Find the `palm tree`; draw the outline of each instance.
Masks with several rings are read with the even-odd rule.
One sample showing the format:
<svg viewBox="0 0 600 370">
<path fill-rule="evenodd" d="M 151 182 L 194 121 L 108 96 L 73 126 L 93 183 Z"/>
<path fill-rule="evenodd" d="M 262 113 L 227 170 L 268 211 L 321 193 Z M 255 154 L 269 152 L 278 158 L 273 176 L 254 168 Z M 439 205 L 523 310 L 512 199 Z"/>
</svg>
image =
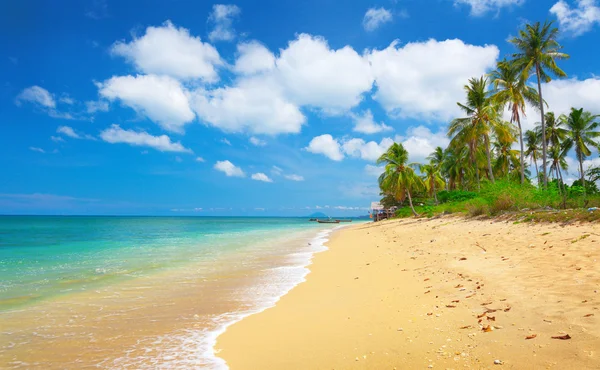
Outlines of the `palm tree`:
<svg viewBox="0 0 600 370">
<path fill-rule="evenodd" d="M 534 163 L 536 171 L 536 178 L 539 182 L 539 173 L 538 169 L 537 160 L 540 155 L 540 143 L 541 139 L 535 131 L 529 130 L 525 132 L 525 135 L 527 146 L 525 150 L 525 155 L 529 157 L 532 163 Z"/>
<path fill-rule="evenodd" d="M 579 109 L 572 108 L 570 114 L 567 116 L 563 114 L 558 119 L 569 129 L 568 134 L 568 138 L 564 141 L 564 146 L 567 151 L 574 147 L 576 156 L 579 162 L 580 176 L 585 195 L 585 174 L 583 170 L 583 161 L 592 154 L 590 148 L 590 146 L 599 150 L 600 146 L 596 139 L 600 136 L 600 132 L 597 130 L 600 125 L 596 120 L 600 115 L 593 115 L 589 112 L 583 110 L 583 108 Z"/>
<path fill-rule="evenodd" d="M 393 143 L 377 160 L 377 164 L 385 164 L 385 170 L 379 178 L 379 186 L 384 193 L 393 194 L 399 201 L 404 200 L 406 194 L 408 198 L 410 207 L 414 215 L 418 216 L 414 208 L 412 201 L 411 191 L 419 191 L 423 186 L 421 178 L 415 174 L 414 169 L 407 165 L 408 157 L 408 153 L 401 143 Z"/>
<path fill-rule="evenodd" d="M 490 73 L 490 77 L 494 87 L 493 100 L 502 107 L 502 111 L 507 104 L 511 115 L 510 123 L 516 122 L 518 126 L 520 146 L 521 147 L 520 156 L 520 169 L 521 183 L 525 183 L 524 154 L 524 148 L 523 135 L 521 125 L 521 114 L 525 117 L 525 103 L 527 102 L 533 105 L 538 104 L 538 94 L 534 89 L 526 84 L 526 80 L 516 67 L 516 64 L 510 62 L 505 59 L 497 64 L 497 69 Z"/>
<path fill-rule="evenodd" d="M 560 146 L 568 136 L 568 130 L 564 127 L 564 123 L 560 120 L 556 118 L 554 112 L 547 112 L 545 115 L 545 130 L 546 144 L 549 146 Z M 541 139 L 541 124 L 537 123 L 540 134 Z"/>
<path fill-rule="evenodd" d="M 559 192 L 561 192 L 563 196 L 563 202 L 566 195 L 566 191 L 562 175 L 562 170 L 568 170 L 568 165 L 566 161 L 566 157 L 568 153 L 569 148 L 564 145 L 553 145 L 549 147 L 548 154 L 551 161 L 550 170 L 550 174 L 554 170 L 557 181 L 558 187 Z"/>
<path fill-rule="evenodd" d="M 446 153 L 443 148 L 439 146 L 435 148 L 435 150 L 425 159 L 429 160 L 431 165 L 435 166 L 440 174 L 440 175 L 444 180 L 444 184 L 446 181 L 446 174 L 443 168 L 444 163 L 446 159 Z"/>
<path fill-rule="evenodd" d="M 470 175 L 470 169 L 473 167 L 469 167 L 470 158 L 469 154 L 469 150 L 466 146 L 458 147 L 449 146 L 445 152 L 445 159 L 442 166 L 442 171 L 448 175 L 448 186 L 449 190 L 453 190 L 457 188 L 464 190 L 465 176 Z"/>
<path fill-rule="evenodd" d="M 509 177 L 513 171 L 511 170 L 517 170 L 517 179 L 521 169 L 519 158 L 519 151 L 512 149 L 512 145 L 516 140 L 517 129 L 511 122 L 498 122 L 494 127 L 494 135 L 496 139 L 494 143 L 494 147 L 496 154 L 496 159 L 494 167 L 499 176 Z"/>
<path fill-rule="evenodd" d="M 475 168 L 478 186 L 479 188 L 479 168 L 476 164 L 476 151 L 481 139 L 483 139 L 486 152 L 488 168 L 488 174 L 491 182 L 494 182 L 491 159 L 489 133 L 492 122 L 497 119 L 497 113 L 496 108 L 492 103 L 487 94 L 487 79 L 483 76 L 480 78 L 471 78 L 468 85 L 464 87 L 467 94 L 467 99 L 466 104 L 457 103 L 460 108 L 466 113 L 467 117 L 454 119 L 450 124 L 448 131 L 448 136 L 452 138 L 451 145 L 456 146 L 468 145 L 472 164 Z"/>
<path fill-rule="evenodd" d="M 538 102 L 541 115 L 542 137 L 543 174 L 544 182 L 544 188 L 547 188 L 546 167 L 546 156 L 547 144 L 545 136 L 544 103 L 542 93 L 541 81 L 550 82 L 551 78 L 550 74 L 560 77 L 566 77 L 566 73 L 557 66 L 556 59 L 565 59 L 570 56 L 561 52 L 562 46 L 557 42 L 558 33 L 558 29 L 553 26 L 553 22 L 546 22 L 542 25 L 538 22 L 532 24 L 527 24 L 524 29 L 519 31 L 519 36 L 509 40 L 517 48 L 518 52 L 513 55 L 515 67 L 523 74 L 524 81 L 528 80 L 532 71 L 534 71 L 537 77 L 538 93 L 539 97 Z"/>
<path fill-rule="evenodd" d="M 434 198 L 436 205 L 439 203 L 437 197 L 437 189 L 442 188 L 445 184 L 445 182 L 441 176 L 440 169 L 441 168 L 430 162 L 430 164 L 419 164 L 418 166 L 419 170 L 423 176 L 424 185 L 429 194 L 429 196 Z"/>
</svg>

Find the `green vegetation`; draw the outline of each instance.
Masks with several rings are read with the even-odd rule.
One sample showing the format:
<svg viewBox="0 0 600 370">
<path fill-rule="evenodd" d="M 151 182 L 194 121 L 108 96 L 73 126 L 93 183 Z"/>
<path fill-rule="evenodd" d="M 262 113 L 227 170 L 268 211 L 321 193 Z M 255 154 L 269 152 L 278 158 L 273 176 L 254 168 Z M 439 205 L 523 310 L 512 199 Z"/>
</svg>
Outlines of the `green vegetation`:
<svg viewBox="0 0 600 370">
<path fill-rule="evenodd" d="M 408 163 L 409 154 L 400 143 L 395 143 L 378 159 L 377 164 L 385 164 L 385 170 L 378 180 L 382 197 L 381 203 L 386 207 L 398 206 L 396 217 L 424 216 L 431 217 L 441 214 L 460 213 L 470 216 L 502 216 L 515 217 L 517 222 L 535 221 L 592 220 L 600 219 L 600 212 L 591 207 L 600 207 L 600 195 L 596 183 L 600 178 L 600 168 L 584 169 L 583 161 L 591 156 L 593 149 L 600 150 L 599 116 L 574 107 L 569 114 L 556 117 L 552 111 L 543 112 L 547 105 L 542 96 L 541 82 L 550 82 L 551 76 L 566 77 L 555 61 L 568 58 L 557 41 L 558 31 L 551 22 L 527 24 L 510 42 L 517 48 L 511 59 L 498 62 L 497 68 L 486 76 L 471 78 L 465 86 L 465 101 L 457 103 L 464 116 L 453 120 L 448 125 L 449 144 L 446 149 L 439 147 L 427 157 L 428 163 Z M 521 119 L 525 114 L 526 102 L 538 108 L 541 120 L 533 130 L 522 132 Z M 578 161 L 578 179 L 570 186 L 566 184 L 563 176 L 569 169 L 567 157 L 572 152 Z M 529 80 L 535 75 L 537 89 L 531 86 Z M 502 114 L 507 110 L 510 114 L 510 121 L 505 121 Z M 536 169 L 532 182 L 530 165 Z"/>
</svg>

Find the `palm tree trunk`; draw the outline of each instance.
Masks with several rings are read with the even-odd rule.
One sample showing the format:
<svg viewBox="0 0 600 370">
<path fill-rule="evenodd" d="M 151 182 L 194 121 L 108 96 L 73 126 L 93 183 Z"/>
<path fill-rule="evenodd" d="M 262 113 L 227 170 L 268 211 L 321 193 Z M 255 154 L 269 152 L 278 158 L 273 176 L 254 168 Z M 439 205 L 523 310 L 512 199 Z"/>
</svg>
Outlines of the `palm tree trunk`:
<svg viewBox="0 0 600 370">
<path fill-rule="evenodd" d="M 492 183 L 494 183 L 495 182 L 493 173 L 492 169 L 491 160 L 490 147 L 489 138 L 487 134 L 483 136 L 485 137 L 484 138 L 486 147 L 486 151 L 488 168 L 489 176 Z"/>
<path fill-rule="evenodd" d="M 539 186 L 539 173 L 538 169 L 537 160 L 535 156 L 536 155 L 532 155 L 533 161 L 535 165 L 536 173 L 536 179 L 538 183 Z"/>
<path fill-rule="evenodd" d="M 411 208 L 412 212 L 415 217 L 419 216 L 418 215 L 415 210 L 412 202 L 412 198 L 409 190 L 407 189 L 406 189 L 409 201 L 409 204 Z"/>
<path fill-rule="evenodd" d="M 523 136 L 521 126 L 520 117 L 517 117 L 517 122 L 519 130 L 520 146 L 521 149 L 520 154 L 520 166 L 521 166 L 520 170 L 521 180 L 521 184 L 524 184 L 524 178 L 525 180 L 524 173 L 524 149 Z"/>
<path fill-rule="evenodd" d="M 541 121 L 542 137 L 543 170 L 543 189 L 547 189 L 546 164 L 547 154 L 546 135 L 545 128 L 544 105 L 543 107 L 544 102 L 542 96 L 542 92 L 540 74 L 540 68 L 539 63 L 536 63 L 536 71 L 538 87 L 538 91 L 540 102 Z"/>
<path fill-rule="evenodd" d="M 476 174 L 476 178 L 478 190 L 480 192 L 481 189 L 480 184 L 480 177 L 478 165 L 475 163 Z"/>
<path fill-rule="evenodd" d="M 559 166 L 558 170 L 560 181 L 563 191 L 563 209 L 566 209 L 566 204 L 567 190 L 566 190 L 562 175 L 562 172 Z"/>
<path fill-rule="evenodd" d="M 437 205 L 439 204 L 438 202 L 436 189 L 435 182 L 434 180 L 433 187 L 433 193 L 436 206 Z"/>
<path fill-rule="evenodd" d="M 583 170 L 583 159 L 581 155 L 578 155 L 579 159 L 580 171 L 581 181 L 583 188 L 584 196 L 586 195 L 585 178 Z"/>
</svg>

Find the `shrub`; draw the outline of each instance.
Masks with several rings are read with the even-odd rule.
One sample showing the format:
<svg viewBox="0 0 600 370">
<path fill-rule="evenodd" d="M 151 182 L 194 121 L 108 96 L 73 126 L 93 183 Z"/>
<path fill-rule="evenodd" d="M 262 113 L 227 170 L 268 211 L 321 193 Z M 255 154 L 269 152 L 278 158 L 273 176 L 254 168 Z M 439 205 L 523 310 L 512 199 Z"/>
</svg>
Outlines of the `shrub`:
<svg viewBox="0 0 600 370">
<path fill-rule="evenodd" d="M 491 214 L 498 214 L 499 212 L 506 211 L 511 209 L 515 206 L 515 202 L 513 198 L 510 194 L 506 193 L 501 193 L 492 203 L 490 209 Z"/>
<path fill-rule="evenodd" d="M 451 191 L 443 190 L 438 193 L 438 199 L 440 203 L 455 202 L 459 202 L 468 200 L 476 198 L 478 194 L 474 192 L 457 190 Z"/>
<path fill-rule="evenodd" d="M 486 201 L 482 199 L 478 198 L 466 202 L 465 207 L 469 216 L 473 217 L 482 215 L 487 213 L 488 211 L 488 205 Z"/>
</svg>

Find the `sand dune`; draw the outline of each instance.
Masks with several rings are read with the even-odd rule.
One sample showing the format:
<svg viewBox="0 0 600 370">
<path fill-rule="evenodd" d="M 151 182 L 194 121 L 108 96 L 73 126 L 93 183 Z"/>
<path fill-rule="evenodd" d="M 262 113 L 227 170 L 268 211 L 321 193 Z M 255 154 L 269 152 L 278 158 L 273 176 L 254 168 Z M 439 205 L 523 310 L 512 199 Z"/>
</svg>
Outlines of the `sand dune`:
<svg viewBox="0 0 600 370">
<path fill-rule="evenodd" d="M 600 227 L 592 224 L 561 226 L 557 224 L 515 224 L 511 221 L 467 220 L 453 216 L 432 220 L 403 220 L 359 225 L 337 232 L 328 244 L 330 250 L 316 256 L 307 280 L 289 293 L 273 308 L 247 318 L 231 327 L 219 339 L 217 346 L 232 369 L 417 369 L 421 368 L 600 369 L 600 265 Z"/>
</svg>

